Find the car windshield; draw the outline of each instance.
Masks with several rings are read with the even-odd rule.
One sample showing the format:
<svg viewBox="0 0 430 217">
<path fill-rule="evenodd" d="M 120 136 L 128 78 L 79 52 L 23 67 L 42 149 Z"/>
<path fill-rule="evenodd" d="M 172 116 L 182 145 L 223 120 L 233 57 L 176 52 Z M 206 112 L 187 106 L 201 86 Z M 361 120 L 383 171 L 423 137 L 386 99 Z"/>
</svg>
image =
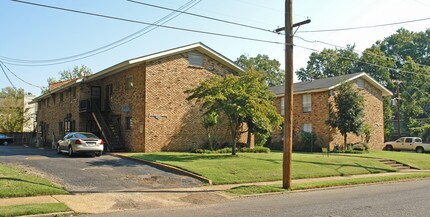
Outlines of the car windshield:
<svg viewBox="0 0 430 217">
<path fill-rule="evenodd" d="M 2 134 L 0 134 L 0 138 L 3 138 L 8 137 L 6 135 Z"/>
<path fill-rule="evenodd" d="M 95 135 L 91 133 L 77 133 L 73 135 L 75 136 L 73 137 L 82 139 L 91 138 L 97 139 L 99 138 Z"/>
</svg>

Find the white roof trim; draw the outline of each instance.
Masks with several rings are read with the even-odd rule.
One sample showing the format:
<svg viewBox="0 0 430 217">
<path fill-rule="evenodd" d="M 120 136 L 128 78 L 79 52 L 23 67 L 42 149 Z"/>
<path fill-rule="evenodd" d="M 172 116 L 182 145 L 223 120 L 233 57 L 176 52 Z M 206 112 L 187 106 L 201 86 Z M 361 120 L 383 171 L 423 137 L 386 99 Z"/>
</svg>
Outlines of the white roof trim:
<svg viewBox="0 0 430 217">
<path fill-rule="evenodd" d="M 349 79 L 345 80 L 345 82 L 348 82 L 356 79 L 361 77 L 370 83 L 374 86 L 378 87 L 382 92 L 382 96 L 389 96 L 393 95 L 393 93 L 371 77 L 367 74 L 363 72 Z M 341 85 L 341 83 L 339 83 L 333 86 L 328 88 L 328 90 L 331 90 Z"/>
<path fill-rule="evenodd" d="M 240 71 L 244 70 L 238 66 L 233 62 L 227 58 L 208 47 L 202 43 L 196 43 L 194 44 L 193 44 L 177 48 L 153 54 L 139 58 L 130 60 L 129 59 L 128 63 L 131 64 L 139 63 L 145 61 L 149 61 L 163 57 L 185 52 L 190 51 L 196 49 L 201 52 L 213 58 L 218 60 L 223 63 L 229 66 L 234 70 Z"/>
<path fill-rule="evenodd" d="M 188 45 L 160 52 L 137 58 L 124 61 L 86 77 L 87 81 L 93 80 L 110 73 L 115 73 L 129 68 L 133 66 L 142 62 L 149 61 L 164 57 L 193 50 L 196 50 L 202 53 L 207 55 L 233 70 L 238 72 L 244 70 L 234 63 L 234 62 L 212 49 L 202 43 L 198 42 L 193 44 Z M 32 101 L 36 101 L 46 97 L 53 93 L 57 92 L 76 83 L 82 82 L 82 79 L 67 85 L 62 86 L 53 90 L 49 93 L 37 97 Z"/>
<path fill-rule="evenodd" d="M 374 86 L 378 87 L 382 92 L 382 96 L 392 96 L 393 94 L 392 92 L 380 84 L 375 80 L 367 74 L 363 72 L 351 78 L 344 81 L 344 82 L 348 82 L 356 79 L 361 77 L 370 83 Z M 311 93 L 318 92 L 322 92 L 332 90 L 336 88 L 341 85 L 342 82 L 327 88 L 314 89 L 312 90 L 293 92 L 294 95 L 299 94 Z M 277 94 L 276 97 L 280 97 L 284 96 L 284 94 Z"/>
</svg>

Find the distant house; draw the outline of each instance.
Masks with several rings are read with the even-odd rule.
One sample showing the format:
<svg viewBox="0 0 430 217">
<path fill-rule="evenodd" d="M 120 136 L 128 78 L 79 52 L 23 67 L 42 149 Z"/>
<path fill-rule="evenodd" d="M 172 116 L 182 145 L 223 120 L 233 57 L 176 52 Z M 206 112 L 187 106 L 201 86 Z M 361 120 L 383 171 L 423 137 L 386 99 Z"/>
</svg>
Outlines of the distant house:
<svg viewBox="0 0 430 217">
<path fill-rule="evenodd" d="M 328 147 L 332 149 L 337 145 L 343 145 L 343 137 L 339 132 L 332 129 L 325 123 L 329 116 L 329 105 L 333 98 L 334 92 L 339 85 L 343 82 L 354 82 L 357 88 L 364 97 L 365 123 L 369 124 L 372 130 L 372 134 L 369 145 L 372 149 L 382 149 L 384 145 L 384 128 L 383 105 L 383 96 L 392 96 L 392 93 L 387 89 L 365 73 L 351 74 L 305 82 L 294 83 L 294 101 L 293 132 L 295 141 L 300 141 L 301 132 L 314 132 L 317 137 L 315 144 L 320 147 Z M 279 113 L 284 116 L 284 86 L 278 86 L 270 88 L 276 95 L 275 103 Z M 354 143 L 363 141 L 361 137 L 352 134 L 348 136 L 348 143 Z M 282 142 L 282 132 L 278 131 L 273 134 L 272 142 Z"/>
<path fill-rule="evenodd" d="M 194 103 L 186 100 L 187 95 L 184 91 L 195 87 L 204 80 L 216 75 L 222 76 L 231 73 L 236 74 L 243 70 L 232 61 L 201 43 L 197 43 L 128 60 L 112 66 L 99 72 L 80 79 L 65 82 L 55 87 L 51 91 L 34 99 L 38 106 L 37 118 L 38 128 L 38 136 L 41 143 L 50 144 L 72 131 L 82 131 L 93 132 L 106 139 L 108 145 L 111 150 L 120 149 L 125 150 L 151 152 L 156 151 L 186 151 L 202 147 L 206 140 L 206 133 L 201 120 L 202 110 Z M 230 138 L 227 134 L 224 138 Z"/>
<path fill-rule="evenodd" d="M 0 98 L 0 114 L 3 110 L 10 109 L 14 109 L 18 108 L 18 109 L 22 110 L 24 123 L 23 122 L 22 129 L 18 132 L 34 132 L 34 127 L 36 120 L 36 109 L 37 111 L 36 105 L 32 104 L 31 102 L 35 97 L 34 95 L 29 92 L 25 93 L 22 99 L 16 100 L 14 99 Z M 8 133 L 12 133 L 14 132 L 10 132 Z"/>
</svg>

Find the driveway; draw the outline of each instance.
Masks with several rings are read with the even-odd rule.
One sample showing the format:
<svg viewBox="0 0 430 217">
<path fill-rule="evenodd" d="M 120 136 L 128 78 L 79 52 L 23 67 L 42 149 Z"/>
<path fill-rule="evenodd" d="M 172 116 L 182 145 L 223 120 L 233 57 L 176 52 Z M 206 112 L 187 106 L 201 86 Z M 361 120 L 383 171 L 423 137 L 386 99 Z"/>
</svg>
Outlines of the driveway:
<svg viewBox="0 0 430 217">
<path fill-rule="evenodd" d="M 55 150 L 47 149 L 39 149 L 30 147 L 16 146 L 0 146 L 0 163 L 7 163 L 16 164 L 27 169 L 31 172 L 36 173 L 53 181 L 65 187 L 69 192 L 76 193 L 109 192 L 134 192 L 147 191 L 151 189 L 176 188 L 181 188 L 194 187 L 204 185 L 194 178 L 163 171 L 141 163 L 109 155 L 104 155 L 100 157 L 94 157 L 82 155 L 70 158 L 65 155 L 58 155 Z"/>
</svg>

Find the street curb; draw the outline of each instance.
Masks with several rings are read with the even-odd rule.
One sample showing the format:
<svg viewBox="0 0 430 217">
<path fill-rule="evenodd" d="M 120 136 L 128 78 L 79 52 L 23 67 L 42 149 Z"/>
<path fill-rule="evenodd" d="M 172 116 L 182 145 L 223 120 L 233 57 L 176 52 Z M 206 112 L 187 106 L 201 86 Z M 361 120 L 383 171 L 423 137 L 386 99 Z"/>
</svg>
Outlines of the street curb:
<svg viewBox="0 0 430 217">
<path fill-rule="evenodd" d="M 340 189 L 356 187 L 365 186 L 371 186 L 376 185 L 389 184 L 403 182 L 415 181 L 419 180 L 430 179 L 430 177 L 425 177 L 423 178 L 419 178 L 403 179 L 392 181 L 373 182 L 367 183 L 356 184 L 348 185 L 343 185 L 327 187 L 315 188 L 303 189 L 286 191 L 288 190 L 276 192 L 261 193 L 245 195 L 236 195 L 232 193 L 225 192 L 239 198 L 249 198 L 261 196 L 279 195 L 282 194 L 290 194 L 308 192 L 320 191 L 329 190 Z"/>
<path fill-rule="evenodd" d="M 187 176 L 191 177 L 208 184 L 212 186 L 212 180 L 208 179 L 204 177 L 188 171 L 172 166 L 155 162 L 129 157 L 121 154 L 115 153 L 110 153 L 110 155 L 118 157 L 125 159 L 131 160 L 149 165 L 156 168 L 164 171 Z"/>
<path fill-rule="evenodd" d="M 73 216 L 75 213 L 73 211 L 70 211 L 66 212 L 62 212 L 50 213 L 42 214 L 28 215 L 20 216 L 23 217 L 50 217 L 67 216 Z"/>
</svg>

